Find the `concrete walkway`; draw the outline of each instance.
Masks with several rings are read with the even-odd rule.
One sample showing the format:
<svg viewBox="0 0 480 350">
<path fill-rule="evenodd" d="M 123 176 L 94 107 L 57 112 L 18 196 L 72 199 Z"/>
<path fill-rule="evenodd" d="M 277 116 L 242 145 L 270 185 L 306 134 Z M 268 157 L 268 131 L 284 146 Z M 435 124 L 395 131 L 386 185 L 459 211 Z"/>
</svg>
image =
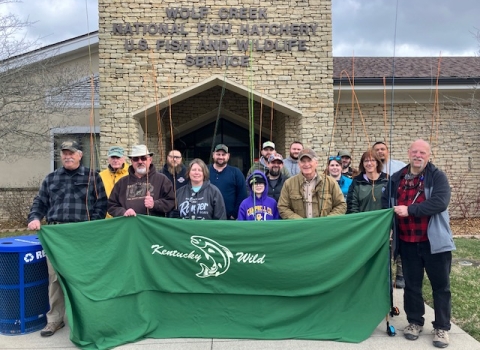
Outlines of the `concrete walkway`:
<svg viewBox="0 0 480 350">
<path fill-rule="evenodd" d="M 401 310 L 401 315 L 393 318 L 390 323 L 396 328 L 397 336 L 391 337 L 386 334 L 386 324 L 383 320 L 369 338 L 363 342 L 358 344 L 327 341 L 277 340 L 273 341 L 241 339 L 195 339 L 191 338 L 177 339 L 147 339 L 132 344 L 128 344 L 115 348 L 123 350 L 151 350 L 155 349 L 170 350 L 274 350 L 308 350 L 312 349 L 341 350 L 411 350 L 437 349 L 432 344 L 432 330 L 433 310 L 426 306 L 425 327 L 418 340 L 410 341 L 403 337 L 403 328 L 408 324 L 403 310 L 403 292 L 398 289 L 395 295 L 396 301 L 395 305 Z M 41 338 L 39 332 L 16 336 L 8 336 L 0 335 L 0 349 L 6 350 L 15 349 L 77 349 L 69 339 L 69 329 L 68 325 L 49 338 Z M 451 325 L 449 350 L 480 350 L 480 343 L 455 325 Z M 362 317 L 362 315 L 352 315 L 352 317 Z"/>
</svg>

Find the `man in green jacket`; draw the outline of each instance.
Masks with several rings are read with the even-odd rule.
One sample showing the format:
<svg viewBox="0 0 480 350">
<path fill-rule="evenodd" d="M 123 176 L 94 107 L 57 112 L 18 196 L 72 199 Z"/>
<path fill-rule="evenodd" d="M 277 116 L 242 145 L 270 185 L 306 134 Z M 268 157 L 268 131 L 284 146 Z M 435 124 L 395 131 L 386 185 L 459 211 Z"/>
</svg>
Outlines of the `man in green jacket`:
<svg viewBox="0 0 480 350">
<path fill-rule="evenodd" d="M 316 153 L 312 149 L 306 148 L 301 151 L 298 158 L 299 160 L 300 173 L 286 180 L 282 189 L 278 204 L 279 212 L 282 219 L 293 219 L 310 218 L 345 214 L 346 210 L 346 203 L 343 195 L 336 181 L 332 177 L 317 172 L 318 160 Z"/>
</svg>

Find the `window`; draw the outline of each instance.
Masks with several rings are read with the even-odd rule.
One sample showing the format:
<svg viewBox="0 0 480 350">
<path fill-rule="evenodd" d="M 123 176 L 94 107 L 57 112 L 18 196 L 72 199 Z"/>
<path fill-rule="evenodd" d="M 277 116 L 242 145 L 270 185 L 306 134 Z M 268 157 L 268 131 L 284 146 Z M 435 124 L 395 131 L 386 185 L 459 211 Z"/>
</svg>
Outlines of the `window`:
<svg viewBox="0 0 480 350">
<path fill-rule="evenodd" d="M 89 127 L 72 127 L 74 128 L 56 129 L 52 130 L 53 138 L 53 169 L 55 170 L 62 167 L 60 156 L 60 149 L 62 142 L 69 140 L 74 140 L 79 143 L 83 154 L 81 165 L 91 168 L 99 170 L 99 152 L 100 138 L 99 129 L 97 126 L 92 134 Z M 91 158 L 93 154 L 93 166 Z M 93 144 L 93 150 L 92 147 L 92 142 Z"/>
</svg>

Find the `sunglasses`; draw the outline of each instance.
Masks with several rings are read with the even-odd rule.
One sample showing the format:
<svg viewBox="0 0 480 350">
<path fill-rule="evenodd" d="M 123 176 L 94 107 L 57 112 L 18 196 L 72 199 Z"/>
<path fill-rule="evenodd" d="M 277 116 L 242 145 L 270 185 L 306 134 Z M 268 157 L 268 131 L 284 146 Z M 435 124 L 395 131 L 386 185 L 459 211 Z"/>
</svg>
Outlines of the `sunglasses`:
<svg viewBox="0 0 480 350">
<path fill-rule="evenodd" d="M 134 162 L 138 162 L 139 160 L 144 161 L 145 161 L 149 158 L 146 156 L 143 156 L 139 157 L 131 157 L 130 159 Z"/>
<path fill-rule="evenodd" d="M 339 156 L 329 156 L 329 159 L 327 160 L 331 161 L 333 160 L 340 161 L 341 161 L 341 157 Z"/>
</svg>

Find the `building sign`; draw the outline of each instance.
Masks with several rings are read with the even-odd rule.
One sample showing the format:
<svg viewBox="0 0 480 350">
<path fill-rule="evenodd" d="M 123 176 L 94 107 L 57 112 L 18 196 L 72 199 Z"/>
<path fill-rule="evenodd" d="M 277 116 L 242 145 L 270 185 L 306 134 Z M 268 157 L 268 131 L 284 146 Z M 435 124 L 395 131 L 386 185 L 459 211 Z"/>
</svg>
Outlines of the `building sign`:
<svg viewBox="0 0 480 350">
<path fill-rule="evenodd" d="M 112 33 L 119 36 L 125 36 L 124 47 L 126 51 L 153 51 L 162 52 L 185 53 L 185 65 L 205 68 L 226 66 L 239 67 L 248 67 L 250 63 L 250 55 L 254 52 L 267 52 L 308 51 L 308 40 L 303 39 L 307 36 L 317 35 L 318 23 L 268 23 L 267 8 L 245 8 L 223 7 L 212 13 L 210 8 L 206 7 L 192 8 L 167 8 L 165 13 L 167 21 L 162 23 L 131 23 L 113 24 Z M 239 24 L 207 22 L 209 18 L 223 21 L 240 20 Z M 198 23 L 176 23 L 183 20 L 198 20 Z M 193 40 L 187 37 L 194 35 L 198 38 Z M 134 40 L 134 36 L 142 37 Z M 250 35 L 257 38 L 251 40 Z"/>
</svg>

